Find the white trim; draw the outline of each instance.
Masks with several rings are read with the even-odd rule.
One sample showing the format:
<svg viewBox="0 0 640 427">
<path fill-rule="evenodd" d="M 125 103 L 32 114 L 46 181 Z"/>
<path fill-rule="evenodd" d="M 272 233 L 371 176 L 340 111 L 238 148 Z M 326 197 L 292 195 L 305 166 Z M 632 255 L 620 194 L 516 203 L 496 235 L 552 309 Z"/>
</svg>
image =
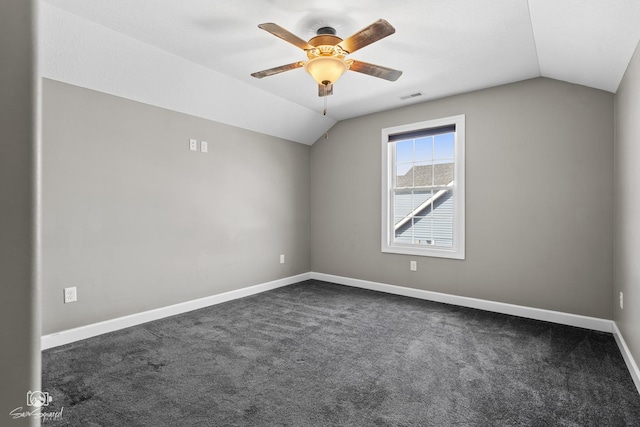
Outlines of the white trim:
<svg viewBox="0 0 640 427">
<path fill-rule="evenodd" d="M 465 256 L 465 122 L 465 114 L 381 129 L 382 154 L 381 211 L 381 252 L 388 253 L 446 258 L 464 260 Z M 391 202 L 393 187 L 394 154 L 389 139 L 390 135 L 423 129 L 436 128 L 454 124 L 456 125 L 454 152 L 454 202 L 453 246 L 448 248 L 429 246 L 398 244 L 394 242 L 393 207 Z"/>
<path fill-rule="evenodd" d="M 310 272 L 215 295 L 88 325 L 47 335 L 41 337 L 41 351 L 133 326 L 203 308 L 301 282 L 311 279 L 425 300 L 438 302 L 555 323 L 603 332 L 612 333 L 636 387 L 640 394 L 640 371 L 616 323 L 610 320 L 517 305 L 454 295 L 399 286 L 314 272 Z"/>
<path fill-rule="evenodd" d="M 219 294 L 130 315 L 96 323 L 47 335 L 41 336 L 41 349 L 44 350 L 107 333 L 148 322 L 222 303 L 297 283 L 311 278 L 311 273 L 304 273 L 298 275 Z"/>
<path fill-rule="evenodd" d="M 620 350 L 623 358 L 625 362 L 638 391 L 640 394 L 640 370 L 633 357 L 616 323 L 612 321 L 613 325 L 613 335 Z"/>
<path fill-rule="evenodd" d="M 530 307 L 460 296 L 387 284 L 320 273 L 311 272 L 311 279 L 319 280 L 339 284 L 426 300 L 444 303 L 522 317 L 604 332 L 612 333 L 614 323 L 610 320 Z"/>
</svg>

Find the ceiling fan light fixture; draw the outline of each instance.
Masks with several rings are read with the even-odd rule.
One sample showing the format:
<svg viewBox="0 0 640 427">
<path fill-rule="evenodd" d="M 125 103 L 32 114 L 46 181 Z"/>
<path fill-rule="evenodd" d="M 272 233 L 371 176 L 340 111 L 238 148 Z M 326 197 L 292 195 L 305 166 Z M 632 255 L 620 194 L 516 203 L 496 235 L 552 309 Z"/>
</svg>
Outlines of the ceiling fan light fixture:
<svg viewBox="0 0 640 427">
<path fill-rule="evenodd" d="M 345 72 L 349 69 L 349 64 L 344 60 L 340 58 L 332 56 L 319 56 L 309 60 L 304 67 L 306 71 L 310 74 L 317 83 L 321 85 L 334 84 L 341 76 Z"/>
</svg>

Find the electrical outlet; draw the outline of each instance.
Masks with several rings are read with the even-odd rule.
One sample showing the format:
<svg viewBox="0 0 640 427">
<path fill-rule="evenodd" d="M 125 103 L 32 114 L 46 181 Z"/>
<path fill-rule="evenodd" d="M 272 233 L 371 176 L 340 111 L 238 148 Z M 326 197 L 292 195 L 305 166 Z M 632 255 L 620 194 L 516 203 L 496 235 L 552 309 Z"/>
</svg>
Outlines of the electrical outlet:
<svg viewBox="0 0 640 427">
<path fill-rule="evenodd" d="M 620 302 L 620 309 L 623 309 L 623 292 L 620 292 L 619 296 Z"/>
<path fill-rule="evenodd" d="M 70 287 L 68 288 L 64 288 L 64 304 L 69 303 L 77 301 L 77 291 L 76 287 Z"/>
<path fill-rule="evenodd" d="M 417 261 L 410 261 L 410 271 L 417 271 Z"/>
<path fill-rule="evenodd" d="M 201 141 L 201 152 L 206 153 L 208 152 L 208 142 L 206 141 Z"/>
<path fill-rule="evenodd" d="M 285 263 L 285 256 L 286 255 L 282 254 L 280 256 L 280 263 L 283 264 Z"/>
<path fill-rule="evenodd" d="M 197 151 L 197 140 L 195 139 L 190 139 L 189 142 L 189 149 L 192 151 Z"/>
</svg>

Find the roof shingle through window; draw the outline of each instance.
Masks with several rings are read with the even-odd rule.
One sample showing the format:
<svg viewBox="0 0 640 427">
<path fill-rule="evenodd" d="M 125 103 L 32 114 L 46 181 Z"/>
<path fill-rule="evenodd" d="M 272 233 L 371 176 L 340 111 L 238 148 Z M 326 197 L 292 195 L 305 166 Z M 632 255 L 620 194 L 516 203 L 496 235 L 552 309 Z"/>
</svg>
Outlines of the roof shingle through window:
<svg viewBox="0 0 640 427">
<path fill-rule="evenodd" d="M 454 180 L 454 163 L 438 163 L 440 164 L 419 165 L 413 166 L 405 175 L 397 176 L 396 183 L 396 188 L 426 186 L 446 186 Z"/>
</svg>

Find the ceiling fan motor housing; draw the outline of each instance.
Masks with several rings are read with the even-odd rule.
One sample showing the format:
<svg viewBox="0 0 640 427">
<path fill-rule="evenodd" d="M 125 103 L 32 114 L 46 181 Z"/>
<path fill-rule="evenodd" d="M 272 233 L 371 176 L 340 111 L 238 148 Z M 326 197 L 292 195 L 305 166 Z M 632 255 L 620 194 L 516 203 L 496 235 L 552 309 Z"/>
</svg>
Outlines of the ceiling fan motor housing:
<svg viewBox="0 0 640 427">
<path fill-rule="evenodd" d="M 335 46 L 343 40 L 341 38 L 334 35 L 317 35 L 309 40 L 309 44 L 310 44 L 316 47 L 325 46 L 331 46 L 331 47 Z"/>
</svg>

